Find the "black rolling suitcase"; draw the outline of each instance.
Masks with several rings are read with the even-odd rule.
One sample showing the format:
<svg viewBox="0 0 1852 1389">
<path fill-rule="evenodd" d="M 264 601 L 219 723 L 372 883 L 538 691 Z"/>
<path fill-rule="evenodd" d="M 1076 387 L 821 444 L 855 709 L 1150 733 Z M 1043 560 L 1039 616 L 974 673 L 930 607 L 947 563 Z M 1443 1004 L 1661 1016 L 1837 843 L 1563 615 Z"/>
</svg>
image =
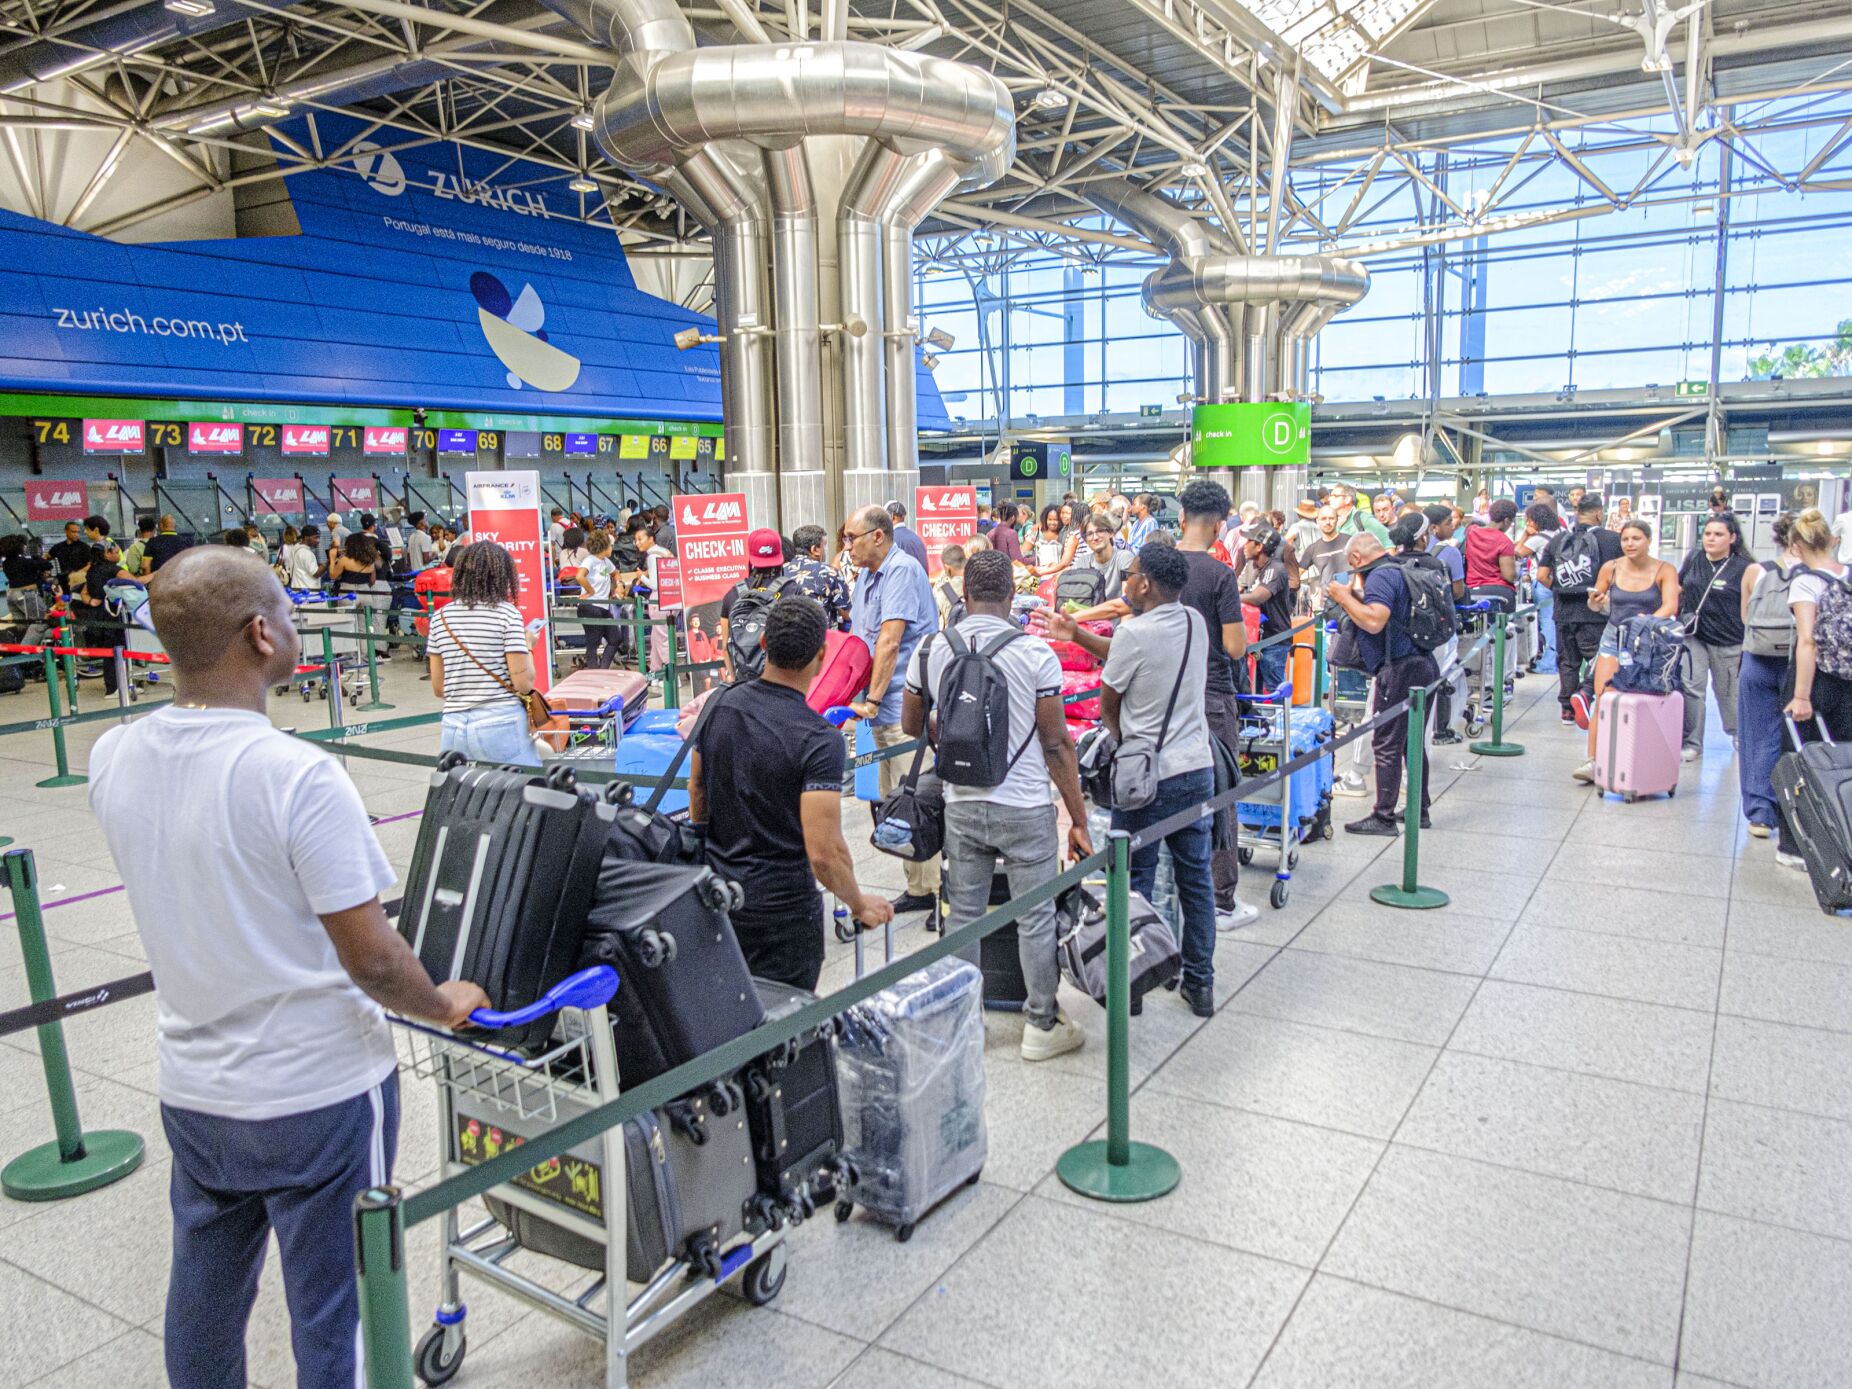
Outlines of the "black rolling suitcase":
<svg viewBox="0 0 1852 1389">
<path fill-rule="evenodd" d="M 1778 804 L 1804 859 L 1820 910 L 1831 915 L 1852 910 L 1852 746 L 1834 745 L 1823 724 L 1818 724 L 1824 741 L 1802 744 L 1797 727 L 1789 719 L 1786 724 L 1798 751 L 1783 754 L 1776 762 L 1771 780 Z"/>
<path fill-rule="evenodd" d="M 530 1004 L 572 972 L 580 955 L 582 933 L 610 826 L 613 808 L 577 788 L 569 770 L 560 766 L 541 778 L 520 769 L 471 765 L 458 756 L 443 758 L 433 776 L 402 898 L 398 928 L 435 981 L 465 979 L 480 984 L 498 1010 L 513 1010 Z M 530 1050 L 544 1045 L 555 1021 L 551 1017 L 490 1035 L 499 1045 Z"/>
<path fill-rule="evenodd" d="M 843 1164 L 844 1124 L 835 1039 L 839 1024 L 833 1019 L 822 1027 L 801 1035 L 786 1046 L 751 1063 L 741 1073 L 760 1193 L 784 1206 L 807 1214 L 845 1185 L 853 1185 L 854 1173 Z M 754 978 L 768 1020 L 784 1017 L 816 999 L 815 994 L 775 981 Z"/>
<path fill-rule="evenodd" d="M 581 937 L 577 966 L 604 964 L 615 966 L 622 984 L 611 1001 L 621 1086 L 635 1086 L 750 1031 L 764 1020 L 763 1007 L 727 914 L 739 901 L 739 890 L 706 867 L 640 862 L 613 851 L 606 854 Z"/>
</svg>

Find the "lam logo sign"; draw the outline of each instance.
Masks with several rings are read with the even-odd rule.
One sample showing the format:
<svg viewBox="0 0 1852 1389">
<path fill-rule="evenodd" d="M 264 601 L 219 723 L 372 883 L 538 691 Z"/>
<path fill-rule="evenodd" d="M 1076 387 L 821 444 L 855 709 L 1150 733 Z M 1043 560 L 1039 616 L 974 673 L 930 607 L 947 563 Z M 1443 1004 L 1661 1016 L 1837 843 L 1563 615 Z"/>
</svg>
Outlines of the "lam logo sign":
<svg viewBox="0 0 1852 1389">
<path fill-rule="evenodd" d="M 403 168 L 395 155 L 371 141 L 359 141 L 353 147 L 352 166 L 374 191 L 386 196 L 397 197 L 406 191 L 407 179 Z"/>
<path fill-rule="evenodd" d="M 282 452 L 287 455 L 301 455 L 326 456 L 331 450 L 331 427 L 324 425 L 284 425 L 282 432 Z"/>
<path fill-rule="evenodd" d="M 524 284 L 518 296 L 512 294 L 498 277 L 482 270 L 470 277 L 470 290 L 477 302 L 479 322 L 488 343 L 505 368 L 509 388 L 518 390 L 525 384 L 542 391 L 556 392 L 568 390 L 580 376 L 581 361 L 551 344 L 545 327 L 545 306 L 531 284 Z"/>
<path fill-rule="evenodd" d="M 737 526 L 744 520 L 744 508 L 741 502 L 733 500 L 718 500 L 697 504 L 692 501 L 684 502 L 679 525 L 689 530 L 696 530 Z"/>
<path fill-rule="evenodd" d="M 63 521 L 80 520 L 89 514 L 87 484 L 80 480 L 55 480 L 33 479 L 25 483 L 27 519 L 34 521 Z"/>
<path fill-rule="evenodd" d="M 242 452 L 243 443 L 242 424 L 194 422 L 189 425 L 189 453 L 238 454 Z"/>
<path fill-rule="evenodd" d="M 123 453 L 143 453 L 145 449 L 145 426 L 142 420 L 128 420 L 86 419 L 83 423 L 83 448 L 86 453 L 118 454 Z"/>
</svg>

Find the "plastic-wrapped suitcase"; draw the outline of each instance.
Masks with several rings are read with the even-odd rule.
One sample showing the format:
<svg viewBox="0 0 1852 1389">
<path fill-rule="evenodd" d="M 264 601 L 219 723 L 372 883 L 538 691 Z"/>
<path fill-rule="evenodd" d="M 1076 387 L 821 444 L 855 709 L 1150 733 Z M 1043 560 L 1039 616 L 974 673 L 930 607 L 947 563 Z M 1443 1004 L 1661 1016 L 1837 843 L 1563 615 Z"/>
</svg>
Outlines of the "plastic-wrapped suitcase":
<svg viewBox="0 0 1852 1389">
<path fill-rule="evenodd" d="M 579 790 L 565 767 L 536 778 L 523 770 L 467 764 L 459 757 L 445 757 L 433 775 L 403 893 L 399 929 L 434 980 L 467 979 L 480 985 L 499 1009 L 516 1009 L 532 1002 L 575 968 L 615 808 Z M 552 1027 L 551 1017 L 492 1035 L 501 1046 L 527 1048 L 543 1045 Z"/>
<path fill-rule="evenodd" d="M 978 972 L 967 962 L 951 959 L 937 962 L 844 1012 L 838 1045 L 846 1126 L 846 1157 L 859 1177 L 852 1197 L 838 1199 L 837 1220 L 846 1220 L 856 1204 L 895 1227 L 898 1240 L 909 1240 L 917 1220 L 960 1186 L 977 1181 L 986 1158 L 984 1045 Z"/>
<path fill-rule="evenodd" d="M 1774 765 L 1772 783 L 1779 808 L 1804 860 L 1821 911 L 1835 915 L 1852 910 L 1852 746 L 1836 745 L 1819 722 L 1823 741 L 1803 744 L 1792 720 L 1785 721 L 1796 750 L 1783 753 Z"/>
<path fill-rule="evenodd" d="M 1301 831 L 1314 821 L 1329 794 L 1331 779 L 1328 757 L 1295 771 L 1289 779 L 1294 824 Z M 1262 752 L 1255 744 L 1268 739 L 1278 744 L 1280 721 L 1277 714 L 1265 713 L 1244 720 L 1241 744 L 1236 749 L 1244 778 L 1265 774 L 1279 765 L 1280 758 L 1272 747 Z M 1329 719 L 1313 717 L 1321 711 L 1294 710 L 1291 721 L 1291 744 L 1287 754 L 1289 759 L 1317 749 L 1329 735 Z M 1270 829 L 1279 827 L 1281 808 L 1277 802 L 1237 802 L 1237 814 L 1241 825 Z"/>
<path fill-rule="evenodd" d="M 1675 795 L 1680 768 L 1684 708 L 1681 694 L 1640 694 L 1609 689 L 1602 694 L 1596 711 L 1594 784 L 1600 791 L 1620 794 L 1629 802 L 1641 795 Z"/>
<path fill-rule="evenodd" d="M 1062 692 L 1064 696 L 1075 692 L 1097 689 L 1100 684 L 1099 671 L 1064 670 L 1062 674 Z M 1068 721 L 1096 721 L 1101 717 L 1100 702 L 1097 696 L 1066 705 L 1065 714 Z"/>
<path fill-rule="evenodd" d="M 703 1276 L 720 1276 L 720 1250 L 749 1227 L 762 1228 L 749 1131 L 737 1086 L 724 1086 L 677 1101 L 624 1124 L 626 1183 L 626 1279 L 644 1283 L 671 1258 L 685 1258 Z M 484 1199 L 489 1212 L 525 1248 L 589 1269 L 604 1270 L 604 1246 L 577 1230 L 491 1194 Z M 530 1174 L 514 1183 L 529 1194 L 600 1223 L 603 1219 L 604 1184 L 600 1140 L 594 1139 L 569 1151 L 560 1162 L 565 1182 Z M 518 1132 L 498 1116 L 477 1117 L 460 1110 L 458 1145 L 468 1137 L 479 1143 L 493 1131 L 497 1148 L 535 1136 L 533 1132 Z"/>
<path fill-rule="evenodd" d="M 807 695 L 808 706 L 819 714 L 828 708 L 845 705 L 858 698 L 865 691 L 872 668 L 872 656 L 866 643 L 853 633 L 832 630 L 827 632 L 823 664 Z"/>
<path fill-rule="evenodd" d="M 838 1028 L 833 1022 L 798 1038 L 785 1048 L 755 1060 L 741 1072 L 760 1194 L 786 1205 L 819 1202 L 834 1193 L 838 1183 L 845 1136 L 835 1036 Z M 814 994 L 779 982 L 754 978 L 768 1021 L 781 1018 L 816 1000 Z"/>
<path fill-rule="evenodd" d="M 654 780 L 666 774 L 683 747 L 683 739 L 673 734 L 642 734 L 632 731 L 626 735 L 618 746 L 615 763 L 617 774 L 647 779 L 645 784 L 639 788 L 639 796 L 646 796 L 653 790 Z M 673 789 L 666 792 L 658 803 L 658 809 L 666 814 L 688 809 L 688 796 L 685 789 Z M 675 775 L 685 775 L 685 764 Z"/>
<path fill-rule="evenodd" d="M 578 967 L 606 964 L 616 967 L 622 984 L 608 1006 L 613 1015 L 621 1085 L 629 1088 L 749 1032 L 764 1020 L 764 1010 L 726 912 L 739 903 L 739 890 L 705 867 L 639 861 L 620 852 L 606 854 L 593 902 L 585 918 Z"/>
</svg>

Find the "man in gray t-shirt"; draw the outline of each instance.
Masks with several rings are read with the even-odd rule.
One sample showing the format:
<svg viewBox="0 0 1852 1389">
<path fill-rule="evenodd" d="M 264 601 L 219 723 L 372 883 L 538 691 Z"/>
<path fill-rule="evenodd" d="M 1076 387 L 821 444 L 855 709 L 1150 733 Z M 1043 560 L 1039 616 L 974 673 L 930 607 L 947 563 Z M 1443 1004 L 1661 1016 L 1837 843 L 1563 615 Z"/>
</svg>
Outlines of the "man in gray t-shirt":
<svg viewBox="0 0 1852 1389">
<path fill-rule="evenodd" d="M 1208 631 L 1200 613 L 1178 601 L 1190 573 L 1185 554 L 1169 546 L 1145 545 L 1125 577 L 1123 597 L 1134 611 L 1109 638 L 1086 631 L 1066 615 L 1052 614 L 1044 620 L 1049 638 L 1077 642 L 1106 662 L 1101 672 L 1102 722 L 1117 739 L 1145 738 L 1158 743 L 1158 787 L 1151 804 L 1133 811 L 1113 810 L 1113 827 L 1135 833 L 1212 798 L 1215 782 L 1205 707 Z M 1179 994 L 1198 1017 L 1213 1016 L 1213 956 L 1216 939 L 1216 913 L 1210 860 L 1213 816 L 1201 816 L 1161 840 L 1171 851 L 1181 914 L 1182 981 Z M 1134 852 L 1131 863 L 1132 886 L 1148 899 L 1153 895 L 1160 840 Z"/>
</svg>

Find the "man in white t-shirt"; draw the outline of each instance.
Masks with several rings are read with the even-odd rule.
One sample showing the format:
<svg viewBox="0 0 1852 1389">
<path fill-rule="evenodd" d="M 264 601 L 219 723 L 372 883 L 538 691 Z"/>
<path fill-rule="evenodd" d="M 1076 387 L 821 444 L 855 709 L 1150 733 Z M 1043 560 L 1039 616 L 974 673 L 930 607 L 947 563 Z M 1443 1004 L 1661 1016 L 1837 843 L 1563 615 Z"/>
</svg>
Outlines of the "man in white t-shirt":
<svg viewBox="0 0 1852 1389">
<path fill-rule="evenodd" d="M 1101 673 L 1102 723 L 1121 744 L 1134 740 L 1156 747 L 1157 792 L 1147 807 L 1113 811 L 1113 828 L 1135 834 L 1213 796 L 1216 784 L 1206 712 L 1208 629 L 1198 610 L 1178 600 L 1191 575 L 1186 553 L 1171 547 L 1147 545 L 1126 577 L 1123 596 L 1134 612 L 1107 638 L 1078 627 L 1073 618 L 1058 614 L 1047 618 L 1047 632 L 1053 639 L 1075 641 L 1106 661 Z M 1132 886 L 1149 900 L 1153 894 L 1160 843 L 1170 848 L 1181 914 L 1182 999 L 1198 1017 L 1213 1017 L 1213 960 L 1217 927 L 1211 860 L 1213 817 L 1206 815 L 1135 851 L 1131 861 Z"/>
<path fill-rule="evenodd" d="M 213 545 L 181 552 L 150 583 L 150 612 L 176 678 L 173 704 L 99 738 L 90 758 L 89 799 L 109 843 L 158 986 L 157 1045 L 162 1122 L 173 1153 L 170 1196 L 175 1226 L 165 1325 L 166 1375 L 176 1389 L 244 1383 L 245 1332 L 271 1230 L 278 1238 L 291 1315 L 298 1384 L 354 1384 L 358 1314 L 352 1247 L 352 1203 L 363 1189 L 389 1181 L 398 1125 L 397 1056 L 381 1007 L 453 1028 L 489 1002 L 475 984 L 434 984 L 387 919 L 378 895 L 395 881 L 352 783 L 331 756 L 272 727 L 266 712 L 267 690 L 288 680 L 300 654 L 288 600 L 272 572 L 251 553 Z"/>
<path fill-rule="evenodd" d="M 565 534 L 568 528 L 565 511 L 557 506 L 551 509 L 548 533 L 548 542 L 554 566 L 556 571 L 560 566 Z"/>
<path fill-rule="evenodd" d="M 1060 872 L 1060 848 L 1050 775 L 1071 819 L 1067 848 L 1076 859 L 1092 854 L 1073 744 L 1065 722 L 1060 664 L 1046 641 L 1025 634 L 1012 618 L 1013 570 L 1009 557 L 989 549 L 968 558 L 964 575 L 965 617 L 949 632 L 928 637 L 914 651 L 904 686 L 901 727 L 909 738 L 925 733 L 929 707 L 937 718 L 946 673 L 956 658 L 954 644 L 987 654 L 1009 689 L 1008 764 L 1000 784 L 988 788 L 946 783 L 943 872 L 950 930 L 969 924 L 988 910 L 992 880 L 999 867 L 1008 877 L 1012 897 L 1029 893 Z M 1026 1061 L 1046 1060 L 1081 1047 L 1085 1033 L 1057 1008 L 1056 912 L 1052 900 L 1026 911 L 1017 921 L 1019 952 L 1027 992 L 1021 1054 Z"/>
</svg>

